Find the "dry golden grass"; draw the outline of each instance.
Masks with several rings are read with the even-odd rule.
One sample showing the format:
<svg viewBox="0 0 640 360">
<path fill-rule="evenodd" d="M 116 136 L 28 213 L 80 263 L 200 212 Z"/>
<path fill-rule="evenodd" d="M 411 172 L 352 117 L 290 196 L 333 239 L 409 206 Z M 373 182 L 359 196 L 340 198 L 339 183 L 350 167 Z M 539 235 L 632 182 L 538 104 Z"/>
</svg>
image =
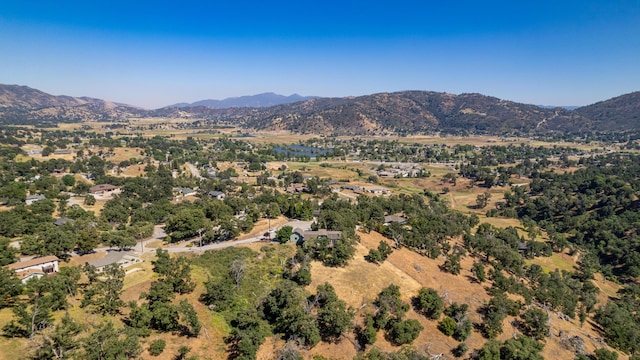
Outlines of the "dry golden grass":
<svg viewBox="0 0 640 360">
<path fill-rule="evenodd" d="M 144 244 L 145 249 L 150 248 L 154 249 L 157 248 L 161 248 L 164 246 L 164 242 L 161 240 L 157 240 L 146 243 L 145 246 Z"/>
<path fill-rule="evenodd" d="M 410 296 L 409 294 L 417 293 L 421 284 L 415 279 L 396 267 L 389 260 L 379 265 L 367 262 L 364 258 L 368 253 L 370 248 L 378 246 L 379 241 L 383 239 L 381 235 L 372 232 L 371 234 L 360 234 L 362 241 L 356 245 L 356 254 L 346 267 L 337 268 L 327 267 L 315 262 L 312 267 L 312 283 L 306 288 L 313 293 L 318 285 L 328 282 L 334 286 L 339 297 L 352 307 L 358 308 L 364 303 L 371 303 L 382 289 L 393 283 L 405 290 L 403 295 Z"/>
<path fill-rule="evenodd" d="M 330 178 L 334 180 L 340 180 L 345 179 L 354 180 L 359 177 L 356 172 L 350 169 L 357 168 L 350 163 L 340 162 L 329 162 L 333 167 L 324 167 L 319 165 L 322 163 L 310 163 L 288 162 L 287 163 L 277 162 L 273 168 L 274 169 L 278 169 L 281 164 L 286 164 L 288 171 L 299 171 L 303 172 L 305 176 L 310 176 L 314 177 L 317 176 L 321 178 Z"/>
<path fill-rule="evenodd" d="M 146 174 L 144 170 L 143 171 L 144 167 L 143 165 L 139 165 L 135 164 L 137 165 L 132 165 L 127 167 L 122 170 L 118 176 L 125 177 L 132 177 L 143 176 Z"/>
<path fill-rule="evenodd" d="M 604 279 L 602 274 L 596 273 L 598 274 L 594 274 L 594 278 L 593 283 L 599 288 L 601 292 L 598 296 L 598 303 L 601 305 L 605 305 L 609 298 L 618 298 L 617 292 L 623 287 L 611 281 Z"/>
<path fill-rule="evenodd" d="M 17 359 L 24 358 L 25 352 L 25 340 L 16 338 L 9 338 L 2 336 L 0 339 L 0 360 L 13 360 Z M 9 309 L 3 309 L 0 313 L 0 326 L 3 326 L 10 321 L 8 320 L 4 321 L 4 317 L 12 318 L 12 314 Z"/>
<path fill-rule="evenodd" d="M 113 148 L 113 155 L 109 156 L 109 161 L 114 162 L 112 163 L 117 164 L 123 161 L 132 159 L 133 158 L 139 159 L 143 157 L 142 153 L 144 150 L 140 148 Z M 140 165 L 143 167 L 145 165 Z"/>
<path fill-rule="evenodd" d="M 531 260 L 527 260 L 527 264 L 535 264 L 540 265 L 545 272 L 551 272 L 556 270 L 563 271 L 568 271 L 573 272 L 577 269 L 578 255 L 571 256 L 565 252 L 563 253 L 555 253 L 549 257 L 538 257 Z"/>
<path fill-rule="evenodd" d="M 241 140 L 254 143 L 263 143 L 290 144 L 297 143 L 300 141 L 305 141 L 314 138 L 319 137 L 315 135 L 309 135 L 295 134 L 288 131 L 261 131 L 259 132 L 249 132 L 250 137 L 242 137 Z"/>
<path fill-rule="evenodd" d="M 364 257 L 370 249 L 377 247 L 380 241 L 388 241 L 378 233 L 372 232 L 368 234 L 359 233 L 361 240 L 354 259 L 344 268 L 327 268 L 315 262 L 312 267 L 312 283 L 307 289 L 314 293 L 317 285 L 329 281 L 334 287 L 338 296 L 357 310 L 356 323 L 362 323 L 361 315 L 365 312 L 372 311 L 371 303 L 382 289 L 392 283 L 400 286 L 403 300 L 407 301 L 418 292 L 419 287 L 432 287 L 442 294 L 446 293 L 449 302 L 467 303 L 470 308 L 468 316 L 474 322 L 481 322 L 481 317 L 477 311 L 489 298 L 484 284 L 474 282 L 470 269 L 474 260 L 468 256 L 462 259 L 462 273 L 456 276 L 442 272 L 438 266 L 444 262 L 442 258 L 430 259 L 406 249 L 395 250 L 383 264 L 376 265 L 365 262 Z M 585 340 L 586 348 L 591 352 L 603 346 L 593 339 L 601 337 L 592 324 L 587 323 L 581 328 L 577 320 L 567 321 L 559 319 L 555 314 L 551 313 L 552 337 L 545 340 L 545 347 L 542 353 L 545 359 L 573 359 L 573 353 L 563 347 L 559 336 L 561 329 L 568 336 L 580 336 Z M 451 355 L 450 350 L 459 344 L 454 339 L 444 336 L 437 328 L 437 321 L 432 321 L 410 310 L 406 318 L 417 319 L 425 328 L 413 344 L 423 351 L 428 345 L 430 353 L 442 353 L 449 358 Z M 346 334 L 339 344 L 328 344 L 322 343 L 309 351 L 303 352 L 305 359 L 310 359 L 314 354 L 337 359 L 351 359 L 358 352 L 353 334 Z M 267 358 L 283 345 L 282 341 L 270 339 L 261 348 L 260 354 Z M 471 349 L 479 349 L 486 340 L 475 330 L 466 342 Z M 397 351 L 399 348 L 389 343 L 380 331 L 375 347 L 385 351 Z M 515 329 L 509 324 L 515 319 L 510 317 L 503 321 L 504 332 L 497 339 L 504 340 L 512 337 Z M 361 309 L 363 303 L 368 305 Z M 621 355 L 621 359 L 628 358 Z"/>
</svg>

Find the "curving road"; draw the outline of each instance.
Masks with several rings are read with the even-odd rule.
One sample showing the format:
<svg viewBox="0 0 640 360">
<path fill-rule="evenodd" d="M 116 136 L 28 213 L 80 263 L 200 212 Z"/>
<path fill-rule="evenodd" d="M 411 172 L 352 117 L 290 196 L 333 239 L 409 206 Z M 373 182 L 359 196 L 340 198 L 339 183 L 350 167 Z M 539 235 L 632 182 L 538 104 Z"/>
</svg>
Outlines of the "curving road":
<svg viewBox="0 0 640 360">
<path fill-rule="evenodd" d="M 172 253 L 189 252 L 202 252 L 207 250 L 218 249 L 252 243 L 263 241 L 263 236 L 257 236 L 240 240 L 235 240 L 209 244 L 202 246 L 194 245 L 190 247 L 186 245 L 196 243 L 198 239 L 197 237 L 183 241 L 177 244 L 171 244 L 161 247 L 162 249 Z M 163 239 L 167 236 L 162 226 L 155 226 L 152 238 L 143 241 L 138 244 L 134 250 L 140 254 L 142 249 L 144 253 L 155 252 L 157 248 L 143 248 L 150 242 Z M 283 226 L 290 226 L 293 228 L 309 229 L 312 221 L 305 221 L 293 220 L 275 228 L 274 229 L 276 230 Z"/>
<path fill-rule="evenodd" d="M 263 235 L 250 238 L 209 244 L 202 246 L 193 245 L 189 247 L 188 245 L 196 242 L 198 238 L 188 239 L 176 244 L 164 244 L 160 248 L 172 253 L 191 252 L 195 252 L 199 253 L 207 250 L 218 249 L 252 243 L 263 241 Z M 157 248 L 146 248 L 147 244 L 166 238 L 167 234 L 164 230 L 164 225 L 155 225 L 152 236 L 148 239 L 138 242 L 136 246 L 130 250 L 140 255 L 144 253 L 150 253 L 155 252 Z M 293 220 L 274 228 L 276 230 L 283 226 L 289 225 L 294 228 L 309 229 L 312 221 L 305 221 Z M 93 250 L 96 252 L 104 252 L 117 250 L 112 247 L 100 247 Z M 25 261 L 34 258 L 34 256 L 20 258 L 20 261 Z M 19 242 L 16 241 L 10 245 L 14 247 L 19 247 Z M 69 255 L 73 257 L 81 255 L 77 253 L 73 252 Z"/>
</svg>

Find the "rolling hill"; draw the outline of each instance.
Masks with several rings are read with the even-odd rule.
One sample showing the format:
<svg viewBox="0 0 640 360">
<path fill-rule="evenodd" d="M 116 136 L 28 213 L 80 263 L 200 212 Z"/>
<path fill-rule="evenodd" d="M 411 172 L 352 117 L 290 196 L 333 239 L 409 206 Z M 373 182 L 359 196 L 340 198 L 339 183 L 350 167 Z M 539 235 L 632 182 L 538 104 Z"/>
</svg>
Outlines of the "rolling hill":
<svg viewBox="0 0 640 360">
<path fill-rule="evenodd" d="M 517 103 L 479 94 L 464 94 L 458 95 L 443 93 L 419 91 L 407 91 L 394 93 L 383 93 L 351 98 L 327 99 L 316 99 L 294 104 L 278 106 L 266 109 L 261 113 L 261 117 L 251 119 L 247 125 L 259 129 L 283 129 L 305 133 L 369 134 L 388 133 L 413 133 L 436 132 L 459 133 L 527 133 L 554 127 L 575 116 L 572 112 L 562 109 L 542 109 L 537 106 Z"/>
<path fill-rule="evenodd" d="M 0 84 L 0 108 L 11 108 L 36 109 L 61 106 L 65 106 L 69 107 L 85 105 L 93 105 L 106 108 L 113 108 L 124 105 L 104 100 L 87 97 L 81 97 L 61 96 L 51 95 L 42 91 L 25 86 L 15 85 L 6 85 Z"/>
<path fill-rule="evenodd" d="M 575 132 L 640 130 L 640 91 L 572 110 L 559 107 L 545 108 L 535 105 L 518 103 L 480 94 L 454 94 L 426 91 L 408 91 L 339 98 L 315 98 L 298 102 L 296 95 L 286 97 L 270 93 L 211 102 L 203 101 L 201 105 L 192 104 L 182 107 L 169 107 L 153 110 L 147 110 L 86 97 L 53 96 L 24 86 L 0 85 L 0 122 L 19 124 L 95 121 L 123 121 L 132 116 L 175 118 L 191 118 L 215 123 L 221 121 L 256 130 L 287 130 L 298 133 L 334 135 L 365 135 L 431 133 L 513 135 L 528 135 L 552 132 Z M 297 102 L 268 106 L 275 100 L 282 101 L 288 99 Z"/>
<path fill-rule="evenodd" d="M 596 130 L 603 131 L 618 131 L 632 129 L 638 129 L 640 126 L 640 91 L 638 91 L 579 108 L 573 111 L 582 117 L 590 120 L 590 127 Z"/>
</svg>

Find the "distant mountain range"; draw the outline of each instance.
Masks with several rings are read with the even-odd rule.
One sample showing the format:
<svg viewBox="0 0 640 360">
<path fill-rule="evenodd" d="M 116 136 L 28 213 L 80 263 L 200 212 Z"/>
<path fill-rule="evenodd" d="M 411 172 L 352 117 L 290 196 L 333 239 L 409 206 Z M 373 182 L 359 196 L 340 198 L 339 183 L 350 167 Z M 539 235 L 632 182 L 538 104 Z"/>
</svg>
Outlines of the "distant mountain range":
<svg viewBox="0 0 640 360">
<path fill-rule="evenodd" d="M 577 106 L 559 105 L 560 106 L 552 105 L 536 105 L 539 107 L 546 109 L 562 108 L 568 110 L 574 110 L 580 107 L 581 106 Z"/>
<path fill-rule="evenodd" d="M 480 94 L 453 94 L 424 91 L 409 91 L 375 94 L 357 97 L 300 99 L 296 94 L 288 97 L 270 93 L 222 100 L 212 107 L 199 102 L 185 106 L 174 106 L 153 110 L 147 110 L 97 99 L 83 97 L 55 96 L 24 86 L 0 85 L 0 123 L 27 124 L 94 121 L 123 121 L 130 117 L 190 118 L 205 124 L 223 121 L 254 130 L 288 130 L 300 133 L 334 135 L 363 135 L 429 133 L 439 132 L 460 134 L 529 135 L 548 132 L 567 132 L 640 130 L 640 91 L 571 110 L 560 107 L 549 108 L 514 102 Z M 289 99 L 296 102 L 267 106 L 273 99 Z M 224 102 L 228 105 L 224 108 L 215 108 Z"/>
<path fill-rule="evenodd" d="M 223 108 L 244 107 L 254 107 L 259 108 L 291 103 L 313 99 L 318 97 L 312 96 L 303 96 L 295 94 L 288 96 L 281 95 L 270 92 L 249 96 L 232 97 L 221 100 L 203 100 L 191 103 L 180 103 L 168 106 L 174 108 L 193 107 L 202 106 L 219 109 Z"/>
</svg>

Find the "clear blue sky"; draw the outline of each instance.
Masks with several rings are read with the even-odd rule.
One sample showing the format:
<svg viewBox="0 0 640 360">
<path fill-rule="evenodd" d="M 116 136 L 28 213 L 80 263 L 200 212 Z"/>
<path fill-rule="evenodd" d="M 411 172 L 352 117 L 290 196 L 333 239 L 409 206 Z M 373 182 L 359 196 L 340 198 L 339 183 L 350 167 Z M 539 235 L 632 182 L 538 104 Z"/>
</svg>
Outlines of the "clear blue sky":
<svg viewBox="0 0 640 360">
<path fill-rule="evenodd" d="M 476 92 L 525 103 L 563 105 L 584 105 L 640 89 L 640 0 L 582 1 L 494 1 L 490 0 L 422 1 L 246 1 L 120 1 L 32 1 L 0 1 L 0 83 L 26 85 L 57 95 L 90 96 L 151 108 L 177 103 L 269 92 L 324 96 L 351 96 L 406 90 L 429 90 L 455 93 Z"/>
</svg>

